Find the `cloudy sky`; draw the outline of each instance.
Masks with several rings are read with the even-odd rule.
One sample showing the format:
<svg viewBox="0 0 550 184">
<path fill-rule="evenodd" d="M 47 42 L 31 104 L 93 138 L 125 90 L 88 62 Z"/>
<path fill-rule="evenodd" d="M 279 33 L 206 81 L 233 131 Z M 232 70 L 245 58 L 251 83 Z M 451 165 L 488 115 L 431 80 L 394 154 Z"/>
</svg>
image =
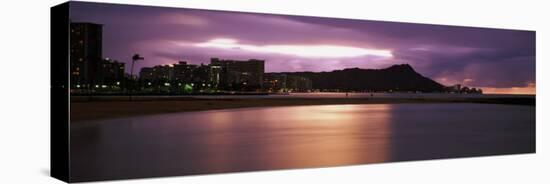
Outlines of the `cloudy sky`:
<svg viewBox="0 0 550 184">
<path fill-rule="evenodd" d="M 136 69 L 162 64 L 171 64 L 181 60 L 196 64 L 209 62 L 209 58 L 214 57 L 226 59 L 265 59 L 267 72 L 296 71 L 328 71 L 346 68 L 383 68 L 396 64 L 408 63 L 418 72 L 445 85 L 459 84 L 483 88 L 485 92 L 496 93 L 535 93 L 535 32 L 527 31 L 443 26 L 372 21 L 258 14 L 167 8 L 72 2 L 70 15 L 73 22 L 90 22 L 103 24 L 103 56 L 129 63 L 132 54 L 139 53 L 146 59 L 136 64 Z"/>
</svg>

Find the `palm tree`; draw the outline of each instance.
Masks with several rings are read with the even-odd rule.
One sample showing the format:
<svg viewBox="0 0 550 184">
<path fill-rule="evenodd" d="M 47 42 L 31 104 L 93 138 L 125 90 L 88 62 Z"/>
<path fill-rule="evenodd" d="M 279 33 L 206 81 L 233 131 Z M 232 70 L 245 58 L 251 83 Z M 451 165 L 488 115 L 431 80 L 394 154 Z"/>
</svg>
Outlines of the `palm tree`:
<svg viewBox="0 0 550 184">
<path fill-rule="evenodd" d="M 129 100 L 132 101 L 132 91 L 135 86 L 134 83 L 133 78 L 134 80 L 133 71 L 134 67 L 134 63 L 139 60 L 144 60 L 144 57 L 143 57 L 138 54 L 134 54 L 132 57 L 132 61 L 131 70 L 130 76 L 132 81 L 132 85 L 130 89 L 128 90 L 130 91 L 129 96 Z"/>
</svg>

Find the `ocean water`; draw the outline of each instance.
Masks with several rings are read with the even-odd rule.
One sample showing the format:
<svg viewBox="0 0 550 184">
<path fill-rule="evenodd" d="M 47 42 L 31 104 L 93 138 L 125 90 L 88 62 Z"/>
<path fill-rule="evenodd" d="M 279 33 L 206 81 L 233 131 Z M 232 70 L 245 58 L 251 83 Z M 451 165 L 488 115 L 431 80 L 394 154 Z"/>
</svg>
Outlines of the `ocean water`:
<svg viewBox="0 0 550 184">
<path fill-rule="evenodd" d="M 71 124 L 71 175 L 75 181 L 81 181 L 214 173 L 335 166 L 402 161 L 509 154 L 528 153 L 535 152 L 535 107 L 528 106 L 459 103 L 461 104 L 384 104 L 303 106 L 250 108 L 164 114 L 94 121 Z"/>
</svg>

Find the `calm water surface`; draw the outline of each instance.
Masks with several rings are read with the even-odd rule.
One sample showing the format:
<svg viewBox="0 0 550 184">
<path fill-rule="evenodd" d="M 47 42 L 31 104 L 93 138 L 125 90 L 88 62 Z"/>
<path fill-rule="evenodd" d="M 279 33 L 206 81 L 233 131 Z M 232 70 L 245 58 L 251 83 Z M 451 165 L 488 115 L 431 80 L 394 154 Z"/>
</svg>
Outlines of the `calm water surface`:
<svg viewBox="0 0 550 184">
<path fill-rule="evenodd" d="M 77 181 L 212 173 L 293 168 L 315 167 L 428 159 L 522 153 L 530 153 L 535 151 L 535 107 L 523 106 L 480 104 L 387 104 L 371 105 L 333 105 L 255 108 L 177 113 L 77 123 L 71 125 L 71 175 Z"/>
</svg>

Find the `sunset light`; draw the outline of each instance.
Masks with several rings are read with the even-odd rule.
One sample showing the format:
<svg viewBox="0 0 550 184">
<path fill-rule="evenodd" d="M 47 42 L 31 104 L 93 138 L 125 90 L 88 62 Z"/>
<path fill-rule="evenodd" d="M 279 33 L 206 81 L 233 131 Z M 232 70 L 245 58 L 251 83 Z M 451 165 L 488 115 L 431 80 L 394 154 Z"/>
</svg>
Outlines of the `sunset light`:
<svg viewBox="0 0 550 184">
<path fill-rule="evenodd" d="M 201 43 L 195 44 L 193 46 L 210 48 L 231 49 L 263 53 L 268 53 L 290 55 L 301 57 L 322 58 L 331 58 L 354 57 L 366 56 L 393 57 L 392 51 L 386 50 L 369 49 L 354 47 L 335 45 L 286 45 L 258 45 L 240 44 L 237 40 L 224 38 L 217 38 Z"/>
<path fill-rule="evenodd" d="M 504 88 L 500 88 L 486 87 L 482 88 L 485 94 L 514 94 L 531 95 L 535 95 L 536 93 L 536 87 L 535 83 L 529 83 L 527 86 L 523 87 L 516 87 Z"/>
</svg>

